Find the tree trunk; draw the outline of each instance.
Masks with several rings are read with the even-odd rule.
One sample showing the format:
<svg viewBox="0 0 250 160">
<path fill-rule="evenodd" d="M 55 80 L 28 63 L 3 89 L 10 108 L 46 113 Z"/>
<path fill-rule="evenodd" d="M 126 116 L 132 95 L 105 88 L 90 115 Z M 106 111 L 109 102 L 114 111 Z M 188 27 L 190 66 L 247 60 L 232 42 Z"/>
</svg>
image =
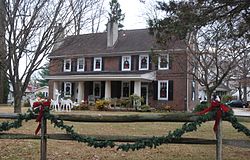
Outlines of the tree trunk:
<svg viewBox="0 0 250 160">
<path fill-rule="evenodd" d="M 242 100 L 242 93 L 241 86 L 241 82 L 239 82 L 239 88 L 238 86 L 239 95 L 239 99 Z"/>
<path fill-rule="evenodd" d="M 212 93 L 210 90 L 207 90 L 207 101 L 209 105 L 211 103 L 211 99 L 212 95 L 213 91 Z"/>
<path fill-rule="evenodd" d="M 246 103 L 247 99 L 247 81 L 246 83 L 247 79 L 246 81 L 247 77 L 248 76 L 244 76 L 243 83 L 243 88 L 242 86 L 243 90 L 243 101 L 245 101 Z"/>
<path fill-rule="evenodd" d="M 17 91 L 18 92 L 14 92 L 14 98 L 15 96 L 14 101 L 14 113 L 21 113 L 21 105 L 22 97 L 22 93 Z"/>
</svg>

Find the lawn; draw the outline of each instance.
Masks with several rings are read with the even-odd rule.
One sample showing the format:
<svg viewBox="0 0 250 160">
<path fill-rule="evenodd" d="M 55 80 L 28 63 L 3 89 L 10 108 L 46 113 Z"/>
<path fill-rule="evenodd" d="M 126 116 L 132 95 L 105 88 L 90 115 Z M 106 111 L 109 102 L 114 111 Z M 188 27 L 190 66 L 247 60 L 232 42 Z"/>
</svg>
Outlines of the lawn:
<svg viewBox="0 0 250 160">
<path fill-rule="evenodd" d="M 145 149 L 138 151 L 131 151 L 127 152 L 119 151 L 113 148 L 96 149 L 74 141 L 68 141 L 48 140 L 48 160 L 62 160 L 60 159 L 68 160 L 115 160 L 119 159 L 130 160 L 171 160 L 173 159 L 178 160 L 206 160 L 215 159 L 215 145 L 196 145 L 172 144 L 162 145 L 154 149 Z M 151 122 L 133 123 L 86 123 L 66 122 L 70 125 L 74 125 L 75 130 L 79 133 L 85 134 L 116 135 L 145 135 L 149 136 L 164 135 L 170 131 L 175 129 L 181 127 L 182 123 Z M 0 156 L 2 160 L 14 160 L 39 159 L 39 148 L 40 144 L 39 140 L 17 140 L 1 139 L 0 148 L 1 149 Z M 232 160 L 236 160 L 240 159 L 245 160 L 249 159 L 250 155 L 250 148 L 243 148 L 223 145 L 223 159 Z M 197 132 L 188 133 L 183 137 L 203 138 L 214 139 L 215 137 L 212 129 L 214 122 L 207 122 L 199 128 Z M 231 125 L 227 122 L 223 122 L 223 138 L 228 139 L 235 139 L 250 140 L 248 137 L 241 133 L 237 133 Z M 35 121 L 31 121 L 24 123 L 23 127 L 17 129 L 13 129 L 7 132 L 14 133 L 26 133 L 33 134 L 37 124 Z M 135 114 L 135 112 L 107 112 L 85 111 L 79 112 L 74 111 L 73 114 Z M 52 125 L 48 124 L 48 133 L 65 133 L 59 129 L 53 127 Z M 0 107 L 0 112 L 10 112 L 9 113 L 13 112 L 13 108 L 9 107 Z M 242 123 L 250 129 L 250 123 Z M 149 113 L 141 113 L 144 114 L 151 114 Z M 1 122 L 5 120 L 0 120 Z"/>
</svg>

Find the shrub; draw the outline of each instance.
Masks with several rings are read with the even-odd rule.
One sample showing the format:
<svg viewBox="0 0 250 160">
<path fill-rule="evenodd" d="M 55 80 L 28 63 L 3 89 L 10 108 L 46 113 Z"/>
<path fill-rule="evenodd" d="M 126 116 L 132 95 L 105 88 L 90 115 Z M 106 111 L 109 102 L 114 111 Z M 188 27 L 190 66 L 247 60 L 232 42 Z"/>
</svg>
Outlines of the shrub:
<svg viewBox="0 0 250 160">
<path fill-rule="evenodd" d="M 99 110 L 107 110 L 108 106 L 110 105 L 110 101 L 108 100 L 97 100 L 95 103 L 96 108 Z"/>
<path fill-rule="evenodd" d="M 89 105 L 85 103 L 81 103 L 78 105 L 73 107 L 72 110 L 89 110 Z"/>
<path fill-rule="evenodd" d="M 24 107 L 31 107 L 29 102 L 28 101 L 24 101 L 23 106 Z"/>
<path fill-rule="evenodd" d="M 222 103 L 225 103 L 230 101 L 233 100 L 233 96 L 229 95 L 224 95 L 221 100 Z"/>
<path fill-rule="evenodd" d="M 198 112 L 203 111 L 206 107 L 207 109 L 209 105 L 208 104 L 208 103 L 201 103 L 197 105 L 196 106 L 193 112 Z"/>
<path fill-rule="evenodd" d="M 148 105 L 143 105 L 141 106 L 140 107 L 140 111 L 145 112 L 150 112 L 151 110 L 150 111 L 150 106 Z"/>
</svg>

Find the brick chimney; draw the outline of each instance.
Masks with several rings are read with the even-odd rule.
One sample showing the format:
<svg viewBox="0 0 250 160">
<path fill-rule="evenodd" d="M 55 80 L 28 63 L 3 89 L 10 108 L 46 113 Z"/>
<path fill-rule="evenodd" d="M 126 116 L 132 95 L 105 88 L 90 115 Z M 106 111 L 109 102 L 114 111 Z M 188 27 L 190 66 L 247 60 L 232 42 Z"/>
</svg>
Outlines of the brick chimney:
<svg viewBox="0 0 250 160">
<path fill-rule="evenodd" d="M 63 28 L 61 23 L 57 24 L 54 28 L 54 45 L 53 50 L 54 50 L 58 49 L 63 42 L 65 36 L 64 32 L 64 28 Z"/>
<path fill-rule="evenodd" d="M 107 27 L 107 47 L 113 47 L 118 39 L 118 23 L 114 22 L 108 22 Z"/>
</svg>

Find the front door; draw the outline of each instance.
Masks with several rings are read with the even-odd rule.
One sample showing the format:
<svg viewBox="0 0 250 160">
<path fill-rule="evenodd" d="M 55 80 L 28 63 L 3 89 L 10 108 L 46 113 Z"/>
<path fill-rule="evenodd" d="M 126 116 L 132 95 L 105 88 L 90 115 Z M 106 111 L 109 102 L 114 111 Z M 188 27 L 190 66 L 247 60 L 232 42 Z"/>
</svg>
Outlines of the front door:
<svg viewBox="0 0 250 160">
<path fill-rule="evenodd" d="M 141 88 L 141 97 L 143 97 L 144 102 L 143 100 L 142 105 L 148 105 L 148 85 L 142 85 Z"/>
</svg>

